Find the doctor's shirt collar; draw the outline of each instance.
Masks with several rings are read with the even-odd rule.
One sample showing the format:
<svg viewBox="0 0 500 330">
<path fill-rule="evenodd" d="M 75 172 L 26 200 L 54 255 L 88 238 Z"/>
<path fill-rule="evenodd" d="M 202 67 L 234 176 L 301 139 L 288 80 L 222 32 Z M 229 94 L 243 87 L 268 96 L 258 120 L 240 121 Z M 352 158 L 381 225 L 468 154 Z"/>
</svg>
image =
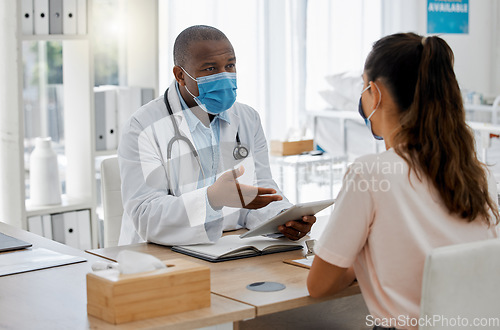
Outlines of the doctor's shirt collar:
<svg viewBox="0 0 500 330">
<path fill-rule="evenodd" d="M 193 132 L 198 124 L 201 124 L 201 121 L 195 116 L 187 105 L 182 96 L 179 89 L 179 85 L 177 81 L 176 80 L 175 85 L 177 94 L 180 101 L 181 107 L 184 112 L 184 115 L 188 124 L 190 131 Z M 230 120 L 227 111 L 225 111 L 215 116 L 214 121 L 218 118 L 223 120 L 230 124 Z"/>
</svg>

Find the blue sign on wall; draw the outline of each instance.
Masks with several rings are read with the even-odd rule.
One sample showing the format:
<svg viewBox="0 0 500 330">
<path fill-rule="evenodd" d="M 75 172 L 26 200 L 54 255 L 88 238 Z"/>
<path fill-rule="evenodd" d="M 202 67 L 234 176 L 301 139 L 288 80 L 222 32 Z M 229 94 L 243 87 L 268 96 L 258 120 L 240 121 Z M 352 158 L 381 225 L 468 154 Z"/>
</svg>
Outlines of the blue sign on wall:
<svg viewBox="0 0 500 330">
<path fill-rule="evenodd" d="M 428 0 L 427 7 L 427 33 L 448 33 L 469 34 L 469 0 Z"/>
</svg>

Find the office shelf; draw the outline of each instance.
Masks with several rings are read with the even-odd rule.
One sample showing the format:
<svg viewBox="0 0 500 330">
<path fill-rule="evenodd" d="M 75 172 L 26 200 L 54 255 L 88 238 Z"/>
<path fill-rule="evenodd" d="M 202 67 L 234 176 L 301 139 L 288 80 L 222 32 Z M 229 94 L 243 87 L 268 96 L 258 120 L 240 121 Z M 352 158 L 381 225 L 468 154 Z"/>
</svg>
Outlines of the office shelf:
<svg viewBox="0 0 500 330">
<path fill-rule="evenodd" d="M 17 227 L 27 229 L 27 218 L 31 216 L 50 214 L 83 209 L 90 209 L 93 248 L 97 247 L 98 227 L 96 209 L 98 196 L 95 165 L 96 159 L 116 154 L 116 150 L 102 151 L 95 151 L 94 75 L 93 30 L 92 17 L 94 0 L 87 0 L 87 35 L 22 35 L 22 0 L 1 0 L 0 5 L 3 21 L 3 27 L 0 31 L 0 60 L 6 79 L 0 80 L 0 108 L 3 109 L 0 124 L 0 177 L 1 181 L 0 220 Z M 38 41 L 60 41 L 63 49 L 63 76 L 65 151 L 67 165 L 65 170 L 66 182 L 66 194 L 61 205 L 43 206 L 34 206 L 26 199 L 25 188 L 24 122 L 25 124 L 23 88 L 26 77 L 24 65 L 23 44 Z M 128 0 L 119 3 L 127 9 L 127 24 L 126 63 L 127 81 L 123 83 L 132 86 L 141 86 L 154 89 L 157 96 L 159 79 L 158 72 L 158 0 Z"/>
<path fill-rule="evenodd" d="M 97 247 L 96 191 L 94 160 L 94 97 L 93 93 L 94 81 L 94 72 L 92 42 L 92 24 L 87 24 L 88 33 L 84 35 L 22 35 L 21 8 L 22 1 L 12 0 L 2 0 L 3 17 L 8 18 L 3 30 L 3 57 L 9 61 L 7 64 L 11 74 L 7 75 L 9 85 L 2 85 L 2 95 L 10 98 L 5 109 L 17 109 L 7 118 L 12 124 L 7 132 L 3 127 L 2 136 L 9 136 L 9 139 L 1 139 L 0 146 L 3 152 L 8 151 L 8 155 L 2 161 L 2 177 L 7 177 L 8 181 L 2 189 L 2 209 L 3 221 L 23 229 L 28 229 L 27 217 L 85 209 L 90 209 L 90 221 L 93 247 Z M 60 41 L 63 49 L 62 65 L 63 73 L 65 153 L 67 164 L 65 171 L 66 175 L 66 195 L 62 196 L 61 205 L 33 206 L 30 200 L 25 200 L 24 159 L 24 104 L 23 87 L 26 79 L 23 54 L 24 50 L 23 43 L 32 41 Z M 93 0 L 87 0 L 88 22 L 91 22 Z M 9 194 L 7 204 L 5 195 Z"/>
<path fill-rule="evenodd" d="M 55 41 L 74 40 L 86 40 L 88 39 L 88 35 L 22 35 L 22 38 L 21 36 L 22 41 Z"/>
<path fill-rule="evenodd" d="M 65 195 L 62 195 L 62 204 L 41 206 L 35 205 L 31 205 L 31 202 L 28 198 L 25 202 L 26 210 L 26 217 L 38 216 L 39 215 L 52 214 L 84 209 L 91 209 L 94 207 L 91 199 L 81 199 L 69 198 Z"/>
</svg>

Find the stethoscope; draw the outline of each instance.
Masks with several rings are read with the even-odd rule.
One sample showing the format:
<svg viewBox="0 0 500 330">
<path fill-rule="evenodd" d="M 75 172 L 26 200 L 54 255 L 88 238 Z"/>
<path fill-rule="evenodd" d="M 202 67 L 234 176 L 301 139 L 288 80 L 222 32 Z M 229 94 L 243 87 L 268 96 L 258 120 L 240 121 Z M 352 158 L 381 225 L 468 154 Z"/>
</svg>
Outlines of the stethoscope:
<svg viewBox="0 0 500 330">
<path fill-rule="evenodd" d="M 200 168 L 204 182 L 205 180 L 205 174 L 202 167 L 198 152 L 190 140 L 186 137 L 181 134 L 175 118 L 174 118 L 172 109 L 168 100 L 168 93 L 169 89 L 168 87 L 164 94 L 164 102 L 171 119 L 174 130 L 174 136 L 170 140 L 167 147 L 167 166 L 163 162 L 163 156 L 161 150 L 154 127 L 154 125 L 152 126 L 153 130 L 153 134 L 159 150 L 162 163 L 166 171 L 167 182 L 168 186 L 168 194 L 173 195 L 171 188 L 170 174 L 171 172 L 170 167 L 172 148 L 173 143 L 176 141 L 183 141 L 187 144 L 190 149 Z M 238 131 L 236 134 L 236 141 L 237 145 L 233 151 L 233 157 L 237 160 L 245 159 L 248 156 L 249 152 L 247 148 L 241 144 Z"/>
</svg>

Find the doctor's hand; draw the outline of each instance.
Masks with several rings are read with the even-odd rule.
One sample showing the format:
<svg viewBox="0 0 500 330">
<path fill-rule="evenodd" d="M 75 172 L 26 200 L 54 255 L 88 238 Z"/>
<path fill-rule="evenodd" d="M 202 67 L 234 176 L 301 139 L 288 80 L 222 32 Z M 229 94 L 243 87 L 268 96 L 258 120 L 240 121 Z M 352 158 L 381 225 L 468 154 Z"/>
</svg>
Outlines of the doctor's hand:
<svg viewBox="0 0 500 330">
<path fill-rule="evenodd" d="M 316 217 L 312 215 L 308 216 L 303 216 L 301 220 L 289 221 L 284 225 L 278 227 L 279 231 L 288 238 L 292 240 L 296 240 L 300 239 L 306 235 L 310 231 L 312 226 L 316 221 Z"/>
<path fill-rule="evenodd" d="M 225 173 L 220 176 L 212 186 L 208 187 L 207 192 L 208 199 L 212 208 L 219 209 L 225 206 L 252 209 L 258 209 L 267 206 L 270 202 L 282 200 L 282 196 L 276 195 L 276 190 L 271 188 L 262 188 L 238 183 L 237 178 L 244 174 L 244 167 L 240 166 L 239 168 Z"/>
</svg>

